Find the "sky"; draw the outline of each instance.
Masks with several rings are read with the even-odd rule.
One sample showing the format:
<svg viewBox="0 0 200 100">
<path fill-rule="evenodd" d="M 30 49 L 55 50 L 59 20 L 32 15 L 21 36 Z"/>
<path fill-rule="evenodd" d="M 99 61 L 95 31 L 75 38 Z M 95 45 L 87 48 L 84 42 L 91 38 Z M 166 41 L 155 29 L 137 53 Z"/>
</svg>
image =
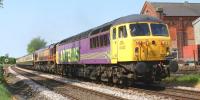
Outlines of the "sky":
<svg viewBox="0 0 200 100">
<path fill-rule="evenodd" d="M 61 40 L 84 31 L 120 17 L 132 14 L 139 14 L 144 4 L 145 0 L 3 0 L 3 8 L 0 8 L 0 55 L 8 54 L 13 57 L 19 57 L 27 54 L 27 46 L 30 41 L 34 38 L 39 36 L 43 39 L 49 44 L 55 43 Z M 184 2 L 185 0 L 149 0 L 147 1 L 160 2 Z M 200 2 L 199 0 L 186 0 L 193 3 Z"/>
</svg>

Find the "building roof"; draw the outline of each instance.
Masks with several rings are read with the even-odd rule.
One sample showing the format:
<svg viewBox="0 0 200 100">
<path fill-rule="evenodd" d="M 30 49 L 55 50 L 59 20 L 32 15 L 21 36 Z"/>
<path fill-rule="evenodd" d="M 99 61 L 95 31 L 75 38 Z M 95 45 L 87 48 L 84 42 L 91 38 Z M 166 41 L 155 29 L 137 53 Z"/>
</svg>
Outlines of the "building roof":
<svg viewBox="0 0 200 100">
<path fill-rule="evenodd" d="M 156 8 L 154 9 L 161 9 L 159 8 L 163 9 L 164 14 L 166 14 L 166 16 L 200 16 L 200 3 L 190 3 L 186 1 L 187 2 L 182 3 L 178 3 L 162 2 L 148 2 Z"/>
<path fill-rule="evenodd" d="M 83 38 L 85 38 L 89 36 L 95 34 L 93 33 L 98 31 L 98 33 L 103 30 L 109 29 L 111 26 L 120 24 L 124 23 L 135 22 L 162 22 L 161 20 L 155 17 L 145 15 L 133 14 L 132 15 L 128 15 L 128 16 L 121 17 L 112 21 L 108 22 L 104 24 L 88 30 L 88 31 L 83 32 L 73 36 L 65 39 L 59 42 L 59 44 L 62 44 L 70 42 L 79 40 Z"/>
</svg>

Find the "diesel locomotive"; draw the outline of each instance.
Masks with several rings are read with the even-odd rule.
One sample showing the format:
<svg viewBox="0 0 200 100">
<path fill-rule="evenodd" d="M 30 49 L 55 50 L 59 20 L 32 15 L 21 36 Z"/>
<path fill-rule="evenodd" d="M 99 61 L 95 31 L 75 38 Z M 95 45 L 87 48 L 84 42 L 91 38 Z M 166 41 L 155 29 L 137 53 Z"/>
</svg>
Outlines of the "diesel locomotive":
<svg viewBox="0 0 200 100">
<path fill-rule="evenodd" d="M 103 81 L 116 84 L 126 84 L 132 82 L 151 82 L 160 81 L 170 75 L 170 71 L 175 72 L 178 68 L 177 62 L 172 60 L 168 59 L 170 54 L 170 38 L 167 25 L 163 23 L 160 19 L 154 17 L 143 15 L 131 15 L 119 18 L 107 23 L 76 35 L 65 39 L 57 43 L 51 45 L 45 48 L 38 50 L 32 54 L 23 57 L 17 58 L 17 66 L 25 66 L 28 68 L 32 69 L 61 75 L 71 77 L 80 77 L 89 79 L 97 81 Z M 26 66 L 31 65 L 33 66 Z"/>
</svg>

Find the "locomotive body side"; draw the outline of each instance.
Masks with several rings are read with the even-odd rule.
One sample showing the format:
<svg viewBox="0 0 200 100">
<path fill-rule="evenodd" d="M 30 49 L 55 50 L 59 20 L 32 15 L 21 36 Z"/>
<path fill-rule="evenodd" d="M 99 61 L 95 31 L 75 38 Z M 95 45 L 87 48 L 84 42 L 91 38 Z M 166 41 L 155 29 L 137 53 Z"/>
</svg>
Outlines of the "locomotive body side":
<svg viewBox="0 0 200 100">
<path fill-rule="evenodd" d="M 57 64 L 110 64 L 110 56 L 109 58 L 110 53 L 109 36 L 109 31 L 105 31 L 107 32 L 103 32 L 96 35 L 93 35 L 89 37 L 83 39 L 68 43 L 58 44 L 56 48 L 56 54 L 57 58 L 56 60 Z M 106 41 L 108 42 L 105 42 Z"/>
<path fill-rule="evenodd" d="M 127 84 L 132 83 L 138 81 L 147 82 L 151 82 L 160 81 L 170 75 L 169 71 L 171 67 L 175 67 L 173 71 L 176 71 L 178 66 L 177 62 L 171 62 L 165 58 L 170 54 L 170 38 L 167 26 L 163 22 L 156 18 L 148 16 L 140 15 L 129 15 L 131 16 L 122 17 L 89 30 L 71 37 L 63 40 L 56 44 L 50 46 L 44 49 L 39 50 L 34 53 L 34 69 L 40 70 L 63 75 L 68 76 L 78 77 L 82 77 L 98 81 L 103 81 L 116 84 Z"/>
<path fill-rule="evenodd" d="M 106 31 L 102 32 L 97 33 L 99 34 L 92 35 L 84 41 L 84 40 L 80 42 L 81 44 L 81 59 L 80 63 L 85 64 L 110 64 L 110 56 L 109 58 L 110 52 L 110 46 L 109 42 L 110 44 L 109 37 L 109 31 Z"/>
<path fill-rule="evenodd" d="M 55 60 L 56 62 L 56 57 L 55 53 L 56 51 L 55 44 L 54 44 L 52 45 L 51 45 L 45 48 L 38 50 L 35 52 L 34 53 L 34 69 L 39 70 L 46 72 L 49 72 L 54 73 L 56 69 L 56 65 Z"/>
</svg>

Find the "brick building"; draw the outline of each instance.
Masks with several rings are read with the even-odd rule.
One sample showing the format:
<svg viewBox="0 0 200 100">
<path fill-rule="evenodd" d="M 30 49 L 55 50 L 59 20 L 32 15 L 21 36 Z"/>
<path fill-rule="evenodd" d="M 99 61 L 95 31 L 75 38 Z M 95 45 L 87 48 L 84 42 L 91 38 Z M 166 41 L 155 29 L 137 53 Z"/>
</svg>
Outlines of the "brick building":
<svg viewBox="0 0 200 100">
<path fill-rule="evenodd" d="M 146 1 L 141 11 L 141 14 L 144 14 L 157 17 L 161 19 L 167 24 L 168 24 L 170 35 L 172 39 L 172 47 L 174 50 L 178 50 L 178 57 L 181 59 L 183 56 L 183 47 L 196 44 L 195 43 L 194 36 L 194 31 L 192 23 L 195 20 L 200 16 L 200 3 L 191 3 L 187 2 L 181 3 L 177 3 L 159 2 L 150 2 Z"/>
</svg>

